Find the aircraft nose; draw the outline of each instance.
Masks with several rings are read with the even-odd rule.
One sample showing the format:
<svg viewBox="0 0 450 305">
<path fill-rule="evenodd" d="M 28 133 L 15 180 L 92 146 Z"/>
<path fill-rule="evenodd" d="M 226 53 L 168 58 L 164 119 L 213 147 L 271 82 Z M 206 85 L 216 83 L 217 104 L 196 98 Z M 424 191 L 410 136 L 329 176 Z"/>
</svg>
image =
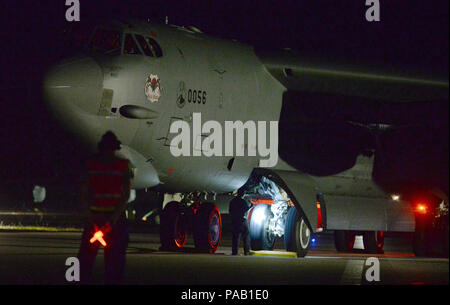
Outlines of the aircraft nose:
<svg viewBox="0 0 450 305">
<path fill-rule="evenodd" d="M 93 114 L 97 114 L 101 101 L 103 86 L 103 73 L 99 64 L 91 58 L 73 59 L 54 66 L 46 72 L 43 83 L 43 93 L 45 102 L 50 110 L 58 115 L 62 114 L 68 111 L 76 109 Z"/>
</svg>

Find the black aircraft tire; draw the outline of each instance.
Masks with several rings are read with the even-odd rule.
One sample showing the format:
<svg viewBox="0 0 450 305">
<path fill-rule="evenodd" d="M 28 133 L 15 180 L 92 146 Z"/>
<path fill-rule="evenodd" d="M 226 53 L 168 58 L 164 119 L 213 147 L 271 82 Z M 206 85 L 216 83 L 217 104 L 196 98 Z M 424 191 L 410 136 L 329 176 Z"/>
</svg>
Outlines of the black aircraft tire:
<svg viewBox="0 0 450 305">
<path fill-rule="evenodd" d="M 160 238 L 162 249 L 166 249 L 170 250 L 173 249 L 182 248 L 185 244 L 187 235 L 186 230 L 186 223 L 183 215 L 182 214 L 182 208 L 178 202 L 173 201 L 168 203 L 167 203 L 165 207 L 162 212 L 160 219 Z"/>
<path fill-rule="evenodd" d="M 420 257 L 424 257 L 428 256 L 429 253 L 428 246 L 429 243 L 428 238 L 429 233 L 426 227 L 420 227 L 415 229 L 417 230 L 414 232 L 413 243 L 413 251 L 415 255 L 416 256 Z"/>
<path fill-rule="evenodd" d="M 442 244 L 443 254 L 448 257 L 449 255 L 449 228 L 448 224 L 447 224 L 443 231 L 442 236 L 441 234 L 442 240 Z"/>
<path fill-rule="evenodd" d="M 204 249 L 209 250 L 210 253 L 214 253 L 217 249 L 220 243 L 221 238 L 222 224 L 221 216 L 218 207 L 214 204 L 209 202 L 200 204 L 194 216 L 193 228 L 194 240 L 195 247 L 199 249 Z"/>
<path fill-rule="evenodd" d="M 265 204 L 258 204 L 249 211 L 249 215 L 248 219 L 249 225 L 249 230 L 251 245 L 251 250 L 273 250 L 275 242 L 275 236 L 268 231 L 269 220 L 272 216 L 271 210 L 269 205 Z M 255 215 L 259 215 L 258 217 L 254 217 Z"/>
<path fill-rule="evenodd" d="M 285 247 L 287 251 L 297 252 L 298 257 L 304 257 L 307 253 L 310 247 L 311 243 L 311 232 L 306 222 L 305 217 L 296 207 L 291 207 L 288 212 L 286 219 L 285 230 L 284 237 Z"/>
<path fill-rule="evenodd" d="M 353 250 L 353 248 L 355 240 L 355 233 L 354 235 L 351 231 L 343 230 L 336 230 L 335 229 L 334 234 L 335 247 L 338 252 L 348 252 Z"/>
<path fill-rule="evenodd" d="M 363 235 L 363 240 L 364 248 L 366 253 L 377 254 L 383 253 L 384 239 L 384 232 L 382 231 L 365 231 Z"/>
</svg>

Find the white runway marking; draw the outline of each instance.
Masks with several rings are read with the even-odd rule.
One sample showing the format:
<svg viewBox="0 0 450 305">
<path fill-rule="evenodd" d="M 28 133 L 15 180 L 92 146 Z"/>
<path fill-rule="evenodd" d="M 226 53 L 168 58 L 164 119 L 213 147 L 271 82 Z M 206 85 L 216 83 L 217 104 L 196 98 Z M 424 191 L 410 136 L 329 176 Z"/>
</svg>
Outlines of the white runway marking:
<svg viewBox="0 0 450 305">
<path fill-rule="evenodd" d="M 365 260 L 348 260 L 346 263 L 345 269 L 342 275 L 340 283 L 342 285 L 361 285 L 362 273 L 364 265 Z"/>
</svg>

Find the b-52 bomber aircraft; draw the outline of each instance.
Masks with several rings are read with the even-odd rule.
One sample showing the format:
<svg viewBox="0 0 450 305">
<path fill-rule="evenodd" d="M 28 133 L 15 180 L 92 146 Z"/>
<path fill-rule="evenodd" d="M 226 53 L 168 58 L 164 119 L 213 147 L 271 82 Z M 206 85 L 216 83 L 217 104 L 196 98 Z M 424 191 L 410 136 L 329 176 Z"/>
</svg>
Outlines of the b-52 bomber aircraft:
<svg viewBox="0 0 450 305">
<path fill-rule="evenodd" d="M 448 103 L 448 80 L 437 79 L 371 70 L 349 65 L 329 64 L 322 61 L 294 56 L 290 52 L 272 53 L 258 53 L 251 47 L 241 43 L 210 37 L 196 28 L 132 21 L 114 21 L 101 24 L 87 32 L 72 32 L 84 49 L 83 55 L 67 58 L 47 71 L 43 84 L 43 97 L 48 108 L 61 125 L 93 149 L 100 138 L 108 130 L 113 131 L 122 143 L 119 155 L 130 160 L 134 171 L 132 189 L 155 188 L 166 193 L 161 218 L 161 244 L 166 249 L 184 247 L 188 228 L 192 230 L 196 247 L 214 252 L 219 247 L 222 227 L 221 213 L 217 204 L 222 196 L 241 188 L 252 205 L 248 218 L 253 250 L 273 249 L 275 238 L 284 237 L 285 248 L 303 258 L 310 248 L 312 233 L 334 229 L 336 246 L 339 251 L 351 250 L 356 235 L 362 235 L 365 249 L 370 252 L 382 251 L 384 231 L 415 232 L 414 207 L 373 180 L 374 161 L 380 152 L 377 140 L 385 131 L 410 122 L 400 114 L 412 104 L 438 102 Z M 396 109 L 396 117 L 385 115 Z"/>
</svg>

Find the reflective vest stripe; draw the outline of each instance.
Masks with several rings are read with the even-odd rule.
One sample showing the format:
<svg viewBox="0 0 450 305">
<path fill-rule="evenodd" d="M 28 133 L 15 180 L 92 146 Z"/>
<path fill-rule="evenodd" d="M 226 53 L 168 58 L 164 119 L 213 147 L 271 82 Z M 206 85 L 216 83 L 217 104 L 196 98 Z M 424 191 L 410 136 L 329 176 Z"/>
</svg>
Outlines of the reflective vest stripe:
<svg viewBox="0 0 450 305">
<path fill-rule="evenodd" d="M 92 170 L 93 171 L 88 171 L 88 175 L 97 176 L 123 176 L 125 172 L 112 170 L 108 171 Z"/>
<path fill-rule="evenodd" d="M 116 207 L 114 206 L 90 206 L 90 210 L 92 211 L 99 212 L 111 212 L 115 211 Z"/>
<path fill-rule="evenodd" d="M 102 194 L 94 194 L 93 198 L 120 198 L 123 196 L 120 194 L 116 194 L 104 193 Z"/>
<path fill-rule="evenodd" d="M 109 211 L 114 210 L 117 205 L 122 201 L 124 187 L 123 180 L 127 172 L 128 166 L 128 160 L 120 159 L 115 159 L 108 161 L 100 159 L 94 158 L 89 160 L 88 160 L 86 168 L 92 193 L 92 207 L 98 211 Z"/>
</svg>

